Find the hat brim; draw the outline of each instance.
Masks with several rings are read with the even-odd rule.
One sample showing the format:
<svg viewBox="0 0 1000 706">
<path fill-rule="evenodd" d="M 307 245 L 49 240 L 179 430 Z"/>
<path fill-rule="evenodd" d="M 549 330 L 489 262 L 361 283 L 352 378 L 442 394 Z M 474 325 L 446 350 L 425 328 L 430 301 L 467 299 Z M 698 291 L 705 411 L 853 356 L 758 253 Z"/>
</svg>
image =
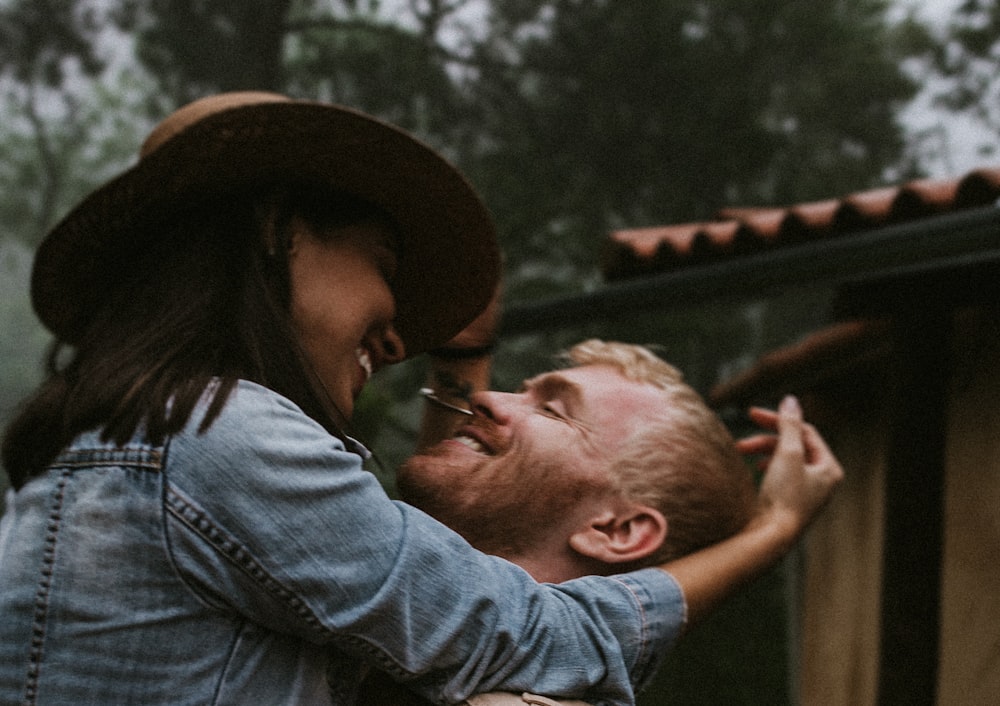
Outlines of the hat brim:
<svg viewBox="0 0 1000 706">
<path fill-rule="evenodd" d="M 456 168 L 435 151 L 398 128 L 351 109 L 307 101 L 261 102 L 227 109 L 203 119 L 174 136 L 127 171 L 89 195 L 52 230 L 37 250 L 32 278 L 32 302 L 41 321 L 64 342 L 75 343 L 121 271 L 129 266 L 120 255 L 140 247 L 149 230 L 141 225 L 164 220 L 207 197 L 285 181 L 313 181 L 372 202 L 386 211 L 398 224 L 402 256 L 392 286 L 397 303 L 397 329 L 409 356 L 439 346 L 457 334 L 487 306 L 500 278 L 500 258 L 493 221 L 478 195 Z"/>
</svg>

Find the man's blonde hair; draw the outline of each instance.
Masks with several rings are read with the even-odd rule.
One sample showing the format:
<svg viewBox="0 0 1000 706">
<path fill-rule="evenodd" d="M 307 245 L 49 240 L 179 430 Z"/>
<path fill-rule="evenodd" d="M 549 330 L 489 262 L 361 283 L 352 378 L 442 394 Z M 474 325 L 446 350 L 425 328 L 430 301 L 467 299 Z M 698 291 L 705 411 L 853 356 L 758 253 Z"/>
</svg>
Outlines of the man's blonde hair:
<svg viewBox="0 0 1000 706">
<path fill-rule="evenodd" d="M 654 386 L 663 392 L 663 406 L 650 417 L 636 420 L 625 450 L 609 471 L 622 497 L 659 509 L 667 519 L 668 533 L 663 546 L 643 563 L 658 563 L 687 554 L 732 535 L 746 523 L 750 516 L 755 495 L 750 473 L 736 449 L 734 440 L 726 427 L 695 390 L 685 383 L 681 373 L 646 347 L 591 339 L 573 346 L 562 356 L 572 366 L 607 365 L 617 369 L 626 379 Z"/>
</svg>

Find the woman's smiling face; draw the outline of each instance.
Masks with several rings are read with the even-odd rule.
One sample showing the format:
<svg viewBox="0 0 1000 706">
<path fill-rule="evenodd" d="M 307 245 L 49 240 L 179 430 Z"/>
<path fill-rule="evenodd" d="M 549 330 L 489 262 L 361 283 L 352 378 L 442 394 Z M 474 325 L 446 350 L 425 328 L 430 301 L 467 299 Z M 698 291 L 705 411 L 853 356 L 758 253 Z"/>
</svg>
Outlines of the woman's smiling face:
<svg viewBox="0 0 1000 706">
<path fill-rule="evenodd" d="M 397 264 L 392 235 L 383 225 L 364 223 L 336 228 L 319 236 L 310 225 L 298 219 L 294 222 L 289 256 L 290 312 L 304 354 L 323 387 L 319 394 L 324 394 L 346 421 L 352 416 L 356 398 L 374 371 L 405 358 L 405 346 L 394 328 L 395 302 L 390 286 Z"/>
</svg>

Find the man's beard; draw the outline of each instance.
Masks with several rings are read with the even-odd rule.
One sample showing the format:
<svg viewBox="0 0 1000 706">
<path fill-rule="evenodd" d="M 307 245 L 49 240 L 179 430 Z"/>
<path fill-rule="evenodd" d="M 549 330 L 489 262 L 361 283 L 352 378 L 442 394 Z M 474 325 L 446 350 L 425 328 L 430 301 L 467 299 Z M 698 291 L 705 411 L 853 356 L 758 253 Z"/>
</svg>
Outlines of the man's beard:
<svg viewBox="0 0 1000 706">
<path fill-rule="evenodd" d="M 397 475 L 397 486 L 402 500 L 426 513 L 454 530 L 480 551 L 508 558 L 523 552 L 533 541 L 539 518 L 525 508 L 526 488 L 516 482 L 519 475 L 514 467 L 499 480 L 492 474 L 493 485 L 472 483 L 461 498 L 456 490 L 456 478 L 472 478 L 479 473 L 487 474 L 488 463 L 477 464 L 470 468 L 467 463 L 460 466 L 454 461 L 434 454 L 432 448 L 431 453 L 418 455 L 404 462 Z"/>
</svg>

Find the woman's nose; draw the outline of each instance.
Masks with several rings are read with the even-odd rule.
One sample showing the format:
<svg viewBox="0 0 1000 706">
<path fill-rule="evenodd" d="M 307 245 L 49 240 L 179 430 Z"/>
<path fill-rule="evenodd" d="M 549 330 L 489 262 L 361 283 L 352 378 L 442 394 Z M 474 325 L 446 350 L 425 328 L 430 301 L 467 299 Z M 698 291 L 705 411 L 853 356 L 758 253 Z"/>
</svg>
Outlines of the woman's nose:
<svg viewBox="0 0 1000 706">
<path fill-rule="evenodd" d="M 376 350 L 379 360 L 382 365 L 388 365 L 400 362 L 405 359 L 406 355 L 405 345 L 393 326 L 391 324 L 374 336 L 372 342 Z"/>
</svg>

